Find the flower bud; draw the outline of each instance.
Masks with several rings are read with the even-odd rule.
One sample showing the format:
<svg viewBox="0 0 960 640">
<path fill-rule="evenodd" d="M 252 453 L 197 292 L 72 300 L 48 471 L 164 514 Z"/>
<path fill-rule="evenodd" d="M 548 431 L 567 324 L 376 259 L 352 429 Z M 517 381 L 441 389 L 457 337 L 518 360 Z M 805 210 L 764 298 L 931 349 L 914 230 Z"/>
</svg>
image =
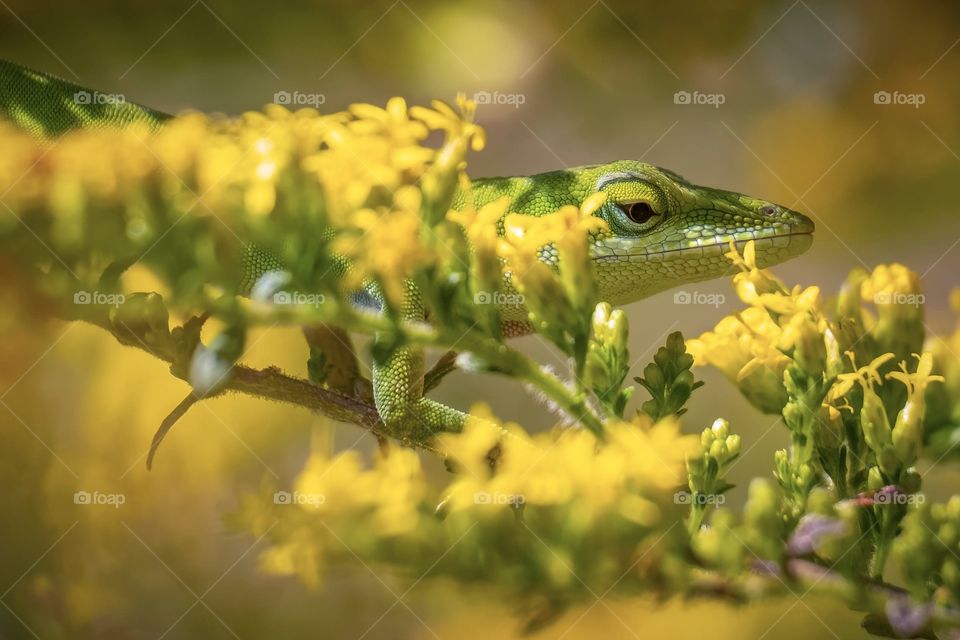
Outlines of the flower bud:
<svg viewBox="0 0 960 640">
<path fill-rule="evenodd" d="M 883 448 L 876 453 L 878 464 L 883 473 L 890 477 L 895 477 L 901 468 L 900 461 L 892 445 L 883 445 Z"/>
<path fill-rule="evenodd" d="M 608 322 L 608 328 L 610 332 L 610 339 L 612 344 L 619 350 L 626 351 L 629 335 L 629 326 L 626 314 L 622 309 L 616 309 L 610 314 L 610 318 Z"/>
<path fill-rule="evenodd" d="M 874 452 L 878 452 L 891 443 L 891 430 L 882 400 L 871 387 L 866 386 L 863 390 L 863 406 L 860 413 L 862 429 L 866 443 Z"/>
<path fill-rule="evenodd" d="M 716 439 L 726 439 L 729 434 L 729 422 L 722 418 L 717 418 L 709 429 Z"/>
<path fill-rule="evenodd" d="M 903 489 L 907 493 L 912 494 L 920 491 L 922 482 L 922 477 L 915 469 L 911 468 L 902 474 L 900 483 Z"/>
<path fill-rule="evenodd" d="M 827 355 L 824 337 L 820 332 L 815 323 L 809 320 L 803 320 L 796 328 L 797 333 L 793 357 L 808 375 L 815 377 L 823 375 L 826 368 Z"/>
<path fill-rule="evenodd" d="M 741 446 L 741 436 L 734 434 L 727 437 L 725 441 L 726 448 L 728 453 L 728 457 L 732 458 L 740 454 Z"/>
<path fill-rule="evenodd" d="M 923 318 L 924 297 L 921 290 L 919 276 L 902 265 L 896 264 L 878 266 L 863 283 L 861 292 L 864 299 L 872 301 L 876 307 L 878 315 L 877 323 L 869 330 L 882 350 L 894 353 L 898 360 L 905 360 L 912 354 L 921 350 L 925 333 Z"/>
<path fill-rule="evenodd" d="M 843 360 L 839 342 L 832 328 L 828 326 L 824 333 L 824 341 L 826 361 L 825 372 L 828 377 L 833 377 L 845 370 L 845 364 Z"/>
<path fill-rule="evenodd" d="M 726 453 L 724 443 L 722 440 L 714 440 L 711 445 L 708 454 L 711 458 L 717 459 L 719 461 L 724 458 Z"/>
</svg>

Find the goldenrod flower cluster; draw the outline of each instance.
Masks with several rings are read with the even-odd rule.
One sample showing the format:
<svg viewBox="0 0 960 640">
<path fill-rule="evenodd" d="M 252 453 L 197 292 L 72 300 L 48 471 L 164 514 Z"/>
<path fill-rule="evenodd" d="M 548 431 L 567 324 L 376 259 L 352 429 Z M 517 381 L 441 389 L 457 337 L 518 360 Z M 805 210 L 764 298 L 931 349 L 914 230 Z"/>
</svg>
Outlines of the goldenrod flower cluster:
<svg viewBox="0 0 960 640">
<path fill-rule="evenodd" d="M 592 588 L 624 577 L 626 586 L 649 582 L 662 570 L 657 560 L 680 541 L 682 509 L 673 498 L 677 487 L 685 483 L 685 460 L 698 454 L 698 438 L 681 434 L 674 418 L 655 423 L 645 416 L 609 425 L 604 442 L 586 430 L 558 430 L 530 437 L 519 425 L 500 423 L 484 406 L 475 407 L 463 433 L 443 435 L 437 445 L 455 474 L 442 490 L 429 483 L 415 452 L 393 449 L 367 465 L 353 450 L 330 456 L 315 453 L 289 491 L 250 496 L 241 515 L 254 530 L 267 531 L 274 544 L 262 559 L 269 570 L 303 575 L 311 584 L 321 579 L 326 564 L 358 555 L 365 562 L 387 561 L 422 570 L 437 562 L 433 573 L 463 578 L 480 573 L 509 591 L 520 589 L 527 596 L 581 591 L 583 581 Z M 624 567 L 613 559 L 638 557 L 654 545 L 658 547 L 650 556 L 646 574 L 623 575 Z"/>
</svg>

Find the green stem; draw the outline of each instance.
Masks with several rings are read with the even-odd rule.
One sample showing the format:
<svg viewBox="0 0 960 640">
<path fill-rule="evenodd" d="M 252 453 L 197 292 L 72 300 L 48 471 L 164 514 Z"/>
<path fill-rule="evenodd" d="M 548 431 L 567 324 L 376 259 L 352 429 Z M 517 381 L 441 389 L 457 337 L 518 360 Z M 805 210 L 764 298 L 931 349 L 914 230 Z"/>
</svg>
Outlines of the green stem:
<svg viewBox="0 0 960 640">
<path fill-rule="evenodd" d="M 585 400 L 585 394 L 572 391 L 563 381 L 548 372 L 534 362 L 524 357 L 525 363 L 525 369 L 522 374 L 523 378 L 541 391 L 557 404 L 565 413 L 579 421 L 598 437 L 602 437 L 604 432 L 602 420 L 590 409 Z"/>
</svg>

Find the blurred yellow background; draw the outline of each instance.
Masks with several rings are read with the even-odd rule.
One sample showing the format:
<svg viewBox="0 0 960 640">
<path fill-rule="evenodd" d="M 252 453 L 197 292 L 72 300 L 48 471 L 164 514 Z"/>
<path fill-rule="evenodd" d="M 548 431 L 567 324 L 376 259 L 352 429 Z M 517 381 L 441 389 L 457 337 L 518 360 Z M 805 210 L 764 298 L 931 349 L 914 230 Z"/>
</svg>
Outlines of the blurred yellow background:
<svg viewBox="0 0 960 640">
<path fill-rule="evenodd" d="M 487 91 L 491 101 L 478 112 L 490 141 L 469 167 L 472 176 L 524 173 L 636 157 L 671 169 L 698 183 L 751 193 L 808 213 L 819 225 L 810 252 L 776 270 L 788 283 L 818 284 L 833 293 L 850 268 L 897 260 L 924 275 L 929 329 L 943 333 L 953 325 L 946 301 L 960 268 L 960 117 L 960 7 L 947 2 L 632 2 L 559 0 L 551 3 L 396 0 L 370 3 L 289 1 L 281 4 L 195 0 L 158 3 L 99 0 L 68 4 L 43 0 L 0 1 L 0 57 L 173 113 L 188 108 L 232 114 L 260 107 L 280 92 L 310 96 L 326 110 L 403 95 L 412 103 Z M 89 327 L 15 317 L 0 298 L 0 426 L 0 513 L 5 514 L 0 541 L 0 638 L 309 638 L 512 638 L 520 626 L 509 610 L 480 591 L 459 591 L 426 579 L 405 595 L 406 583 L 379 567 L 334 567 L 318 590 L 257 571 L 260 542 L 225 522 L 241 495 L 266 483 L 288 486 L 313 446 L 373 448 L 373 440 L 351 425 L 328 426 L 302 410 L 233 396 L 195 406 L 162 446 L 154 472 L 144 470 L 145 451 L 159 422 L 188 391 L 162 364 Z M 607 601 L 574 609 L 537 638 L 621 637 L 738 638 L 862 637 L 858 615 L 832 603 L 788 598 L 742 611 L 714 604 Z M 782 425 L 750 408 L 717 373 L 700 371 L 709 384 L 694 395 L 684 424 L 693 433 L 723 415 L 744 438 L 744 455 L 730 472 L 732 505 L 741 504 L 748 479 L 770 473 L 773 452 L 788 442 Z M 738 307 L 726 281 L 693 286 L 695 292 L 727 294 L 720 306 L 675 305 L 672 291 L 630 306 L 635 376 L 671 330 L 695 336 Z M 485 399 L 501 417 L 542 429 L 552 422 L 541 405 L 507 380 L 455 373 L 434 396 L 457 407 Z M 253 335 L 248 361 L 305 375 L 305 349 L 298 331 L 275 329 Z M 122 493 L 126 502 L 117 508 L 74 505 L 74 491 Z M 929 475 L 932 498 L 943 497 L 960 477 L 944 465 Z M 532 337 L 520 344 L 540 360 L 563 368 L 555 353 Z"/>
</svg>

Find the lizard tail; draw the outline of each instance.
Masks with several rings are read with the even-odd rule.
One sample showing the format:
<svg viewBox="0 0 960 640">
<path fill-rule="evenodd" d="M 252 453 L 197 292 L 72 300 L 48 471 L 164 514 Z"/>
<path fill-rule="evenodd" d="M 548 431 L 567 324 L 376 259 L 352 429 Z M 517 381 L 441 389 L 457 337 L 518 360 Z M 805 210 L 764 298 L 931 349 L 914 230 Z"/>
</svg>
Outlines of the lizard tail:
<svg viewBox="0 0 960 640">
<path fill-rule="evenodd" d="M 0 58 L 0 121 L 6 121 L 38 137 L 47 138 L 55 137 L 75 128 L 123 127 L 139 123 L 157 129 L 170 115 L 127 101 L 123 95 L 104 93 L 88 89 L 45 73 L 34 71 Z"/>
</svg>

